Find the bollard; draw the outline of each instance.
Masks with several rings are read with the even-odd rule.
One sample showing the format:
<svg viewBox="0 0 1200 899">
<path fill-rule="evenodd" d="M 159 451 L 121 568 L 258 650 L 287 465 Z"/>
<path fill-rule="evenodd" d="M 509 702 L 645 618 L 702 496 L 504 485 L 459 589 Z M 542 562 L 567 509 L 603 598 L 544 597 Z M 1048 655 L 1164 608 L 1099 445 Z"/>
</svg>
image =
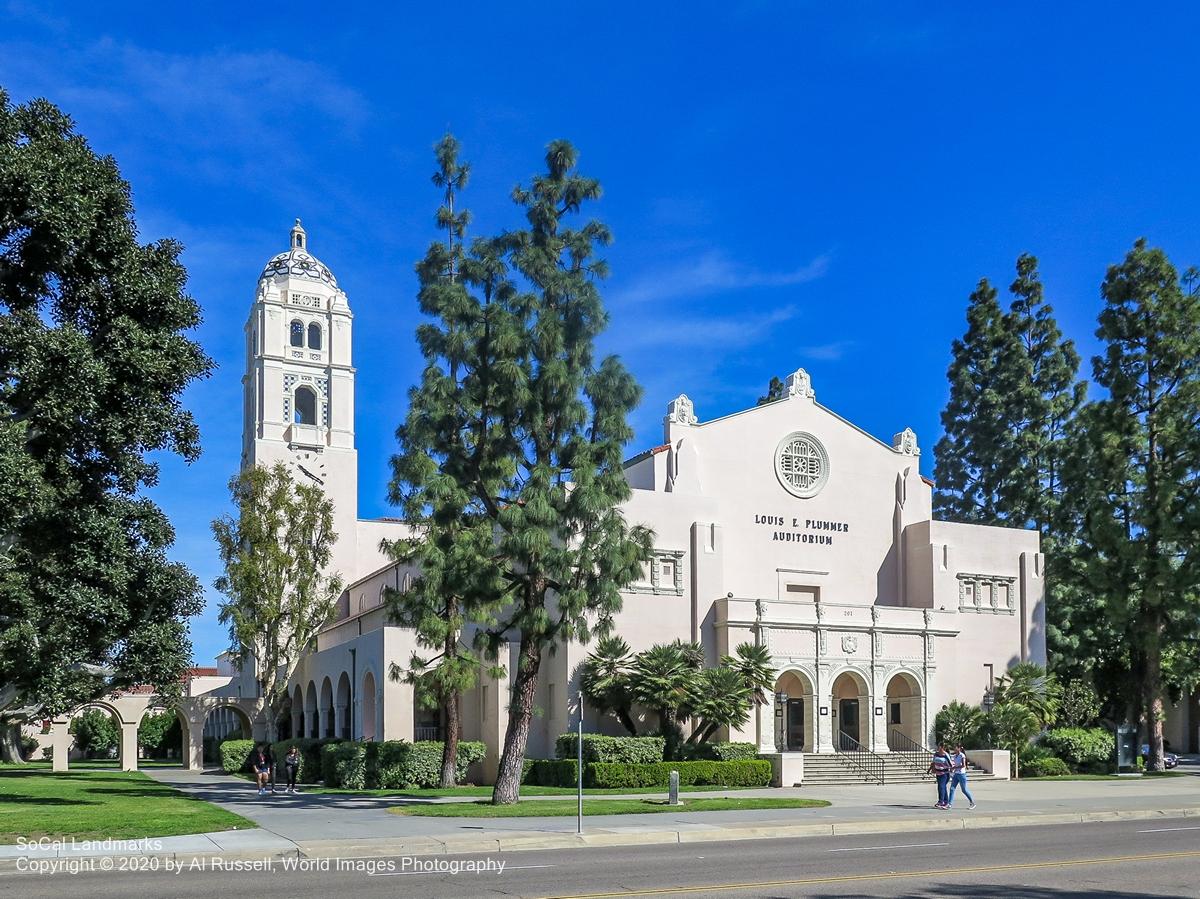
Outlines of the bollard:
<svg viewBox="0 0 1200 899">
<path fill-rule="evenodd" d="M 679 775 L 678 771 L 672 770 L 669 777 L 669 805 L 675 806 L 680 804 L 679 797 Z"/>
</svg>

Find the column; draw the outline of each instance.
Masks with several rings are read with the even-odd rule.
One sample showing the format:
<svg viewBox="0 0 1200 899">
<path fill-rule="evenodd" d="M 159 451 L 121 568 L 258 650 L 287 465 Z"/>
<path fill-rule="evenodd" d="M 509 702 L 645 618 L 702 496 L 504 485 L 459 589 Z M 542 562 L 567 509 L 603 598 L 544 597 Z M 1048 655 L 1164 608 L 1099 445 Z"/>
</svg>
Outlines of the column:
<svg viewBox="0 0 1200 899">
<path fill-rule="evenodd" d="M 757 706 L 757 734 L 758 752 L 763 753 L 773 753 L 777 751 L 776 742 L 776 725 L 775 712 L 778 706 L 772 695 L 769 702 Z"/>
<path fill-rule="evenodd" d="M 72 736 L 69 731 L 69 719 L 53 719 L 51 730 L 52 760 L 52 771 L 57 772 L 66 772 L 69 767 L 69 752 Z"/>
<path fill-rule="evenodd" d="M 347 738 L 350 736 L 346 731 L 348 723 L 346 715 L 347 709 L 347 705 L 343 704 L 336 705 L 336 720 L 334 736 L 341 738 Z"/>
<path fill-rule="evenodd" d="M 120 758 L 122 771 L 137 771 L 137 742 L 138 722 L 131 723 L 122 721 L 120 725 L 121 731 L 121 739 Z"/>
<path fill-rule="evenodd" d="M 186 736 L 188 744 L 185 748 L 185 764 L 187 769 L 196 771 L 203 770 L 203 709 L 198 716 L 188 721 Z"/>
</svg>

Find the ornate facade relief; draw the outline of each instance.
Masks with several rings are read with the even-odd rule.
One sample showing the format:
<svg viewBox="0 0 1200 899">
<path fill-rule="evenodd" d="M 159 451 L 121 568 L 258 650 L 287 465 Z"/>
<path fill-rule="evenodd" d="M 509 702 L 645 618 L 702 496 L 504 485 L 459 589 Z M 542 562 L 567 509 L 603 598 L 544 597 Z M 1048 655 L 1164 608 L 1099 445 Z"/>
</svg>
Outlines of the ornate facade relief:
<svg viewBox="0 0 1200 899">
<path fill-rule="evenodd" d="M 805 369 L 801 368 L 786 377 L 785 385 L 787 396 L 815 399 L 815 394 L 810 376 Z"/>
<path fill-rule="evenodd" d="M 692 401 L 684 394 L 680 394 L 677 398 L 669 403 L 666 418 L 666 422 L 688 425 L 695 425 L 698 421 Z"/>
<path fill-rule="evenodd" d="M 1015 614 L 1016 606 L 1016 578 L 1009 576 L 988 575 L 971 573 L 958 573 L 959 611 L 966 612 L 1001 614 Z"/>
<path fill-rule="evenodd" d="M 916 457 L 920 455 L 920 451 L 915 432 L 910 428 L 906 428 L 902 431 L 894 435 L 892 447 L 894 451 L 900 454 L 907 455 Z"/>
</svg>

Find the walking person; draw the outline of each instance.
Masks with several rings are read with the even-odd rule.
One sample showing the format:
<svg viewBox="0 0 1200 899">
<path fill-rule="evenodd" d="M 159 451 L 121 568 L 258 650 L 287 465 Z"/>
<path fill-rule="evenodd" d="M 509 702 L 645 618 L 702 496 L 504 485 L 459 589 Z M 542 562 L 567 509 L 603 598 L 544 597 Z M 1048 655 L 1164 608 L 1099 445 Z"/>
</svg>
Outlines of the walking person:
<svg viewBox="0 0 1200 899">
<path fill-rule="evenodd" d="M 969 802 L 969 809 L 975 809 L 975 803 L 972 796 L 967 787 L 967 759 L 965 755 L 964 747 L 960 743 L 951 755 L 951 774 L 950 787 L 948 795 L 947 808 L 952 807 L 955 790 L 961 788 L 963 794 Z"/>
<path fill-rule="evenodd" d="M 938 798 L 935 808 L 944 809 L 949 807 L 948 798 L 948 785 L 952 764 L 950 756 L 943 744 L 939 742 L 927 772 L 935 775 L 937 784 Z"/>
<path fill-rule="evenodd" d="M 296 782 L 300 765 L 300 755 L 297 747 L 294 745 L 289 748 L 284 760 L 284 765 L 287 782 L 287 793 L 299 793 Z"/>
<path fill-rule="evenodd" d="M 252 755 L 252 764 L 259 787 L 259 796 L 267 794 L 268 781 L 273 777 L 274 760 L 269 745 L 265 743 L 259 743 Z"/>
</svg>

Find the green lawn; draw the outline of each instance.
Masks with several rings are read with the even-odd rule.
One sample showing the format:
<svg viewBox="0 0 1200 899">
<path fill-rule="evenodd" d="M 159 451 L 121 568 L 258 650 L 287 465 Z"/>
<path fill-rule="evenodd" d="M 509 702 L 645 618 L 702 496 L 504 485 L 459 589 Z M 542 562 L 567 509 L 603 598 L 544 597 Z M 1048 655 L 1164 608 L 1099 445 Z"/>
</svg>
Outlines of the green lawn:
<svg viewBox="0 0 1200 899">
<path fill-rule="evenodd" d="M 69 761 L 69 769 L 96 769 L 119 770 L 120 766 L 120 759 L 82 759 Z M 182 763 L 178 760 L 138 759 L 138 768 L 159 768 L 163 767 L 182 768 Z M 52 765 L 51 761 L 39 759 L 26 762 L 25 766 L 44 770 L 50 770 Z M 17 767 L 8 764 L 0 763 L 0 770 L 4 770 L 10 767 Z"/>
<path fill-rule="evenodd" d="M 828 801 L 803 799 L 731 798 L 701 798 L 683 800 L 679 806 L 668 805 L 665 800 L 637 799 L 618 800 L 606 799 L 584 799 L 584 816 L 673 812 L 719 811 L 757 809 L 810 808 L 830 806 Z M 573 816 L 577 814 L 577 802 L 573 800 L 541 800 L 500 806 L 485 802 L 449 803 L 393 806 L 387 810 L 392 813 L 410 816 L 490 818 L 505 817 L 534 817 Z"/>
<path fill-rule="evenodd" d="M 0 844 L 14 844 L 18 836 L 134 839 L 140 837 L 167 836 L 254 827 L 254 823 L 201 800 L 187 796 L 140 773 L 91 769 L 57 774 L 29 765 L 0 765 Z"/>
<path fill-rule="evenodd" d="M 464 799 L 490 797 L 493 791 L 492 786 L 463 786 L 452 788 L 420 788 L 405 790 L 373 789 L 356 790 L 299 784 L 303 793 L 393 797 L 402 799 L 460 797 Z M 666 787 L 645 787 L 641 788 L 584 788 L 584 795 L 664 795 L 668 792 Z M 551 787 L 524 785 L 519 789 L 522 796 L 576 796 L 576 787 Z M 750 788 L 706 785 L 680 787 L 680 793 L 739 790 Z M 253 776 L 241 773 L 234 775 L 253 783 Z"/>
</svg>

